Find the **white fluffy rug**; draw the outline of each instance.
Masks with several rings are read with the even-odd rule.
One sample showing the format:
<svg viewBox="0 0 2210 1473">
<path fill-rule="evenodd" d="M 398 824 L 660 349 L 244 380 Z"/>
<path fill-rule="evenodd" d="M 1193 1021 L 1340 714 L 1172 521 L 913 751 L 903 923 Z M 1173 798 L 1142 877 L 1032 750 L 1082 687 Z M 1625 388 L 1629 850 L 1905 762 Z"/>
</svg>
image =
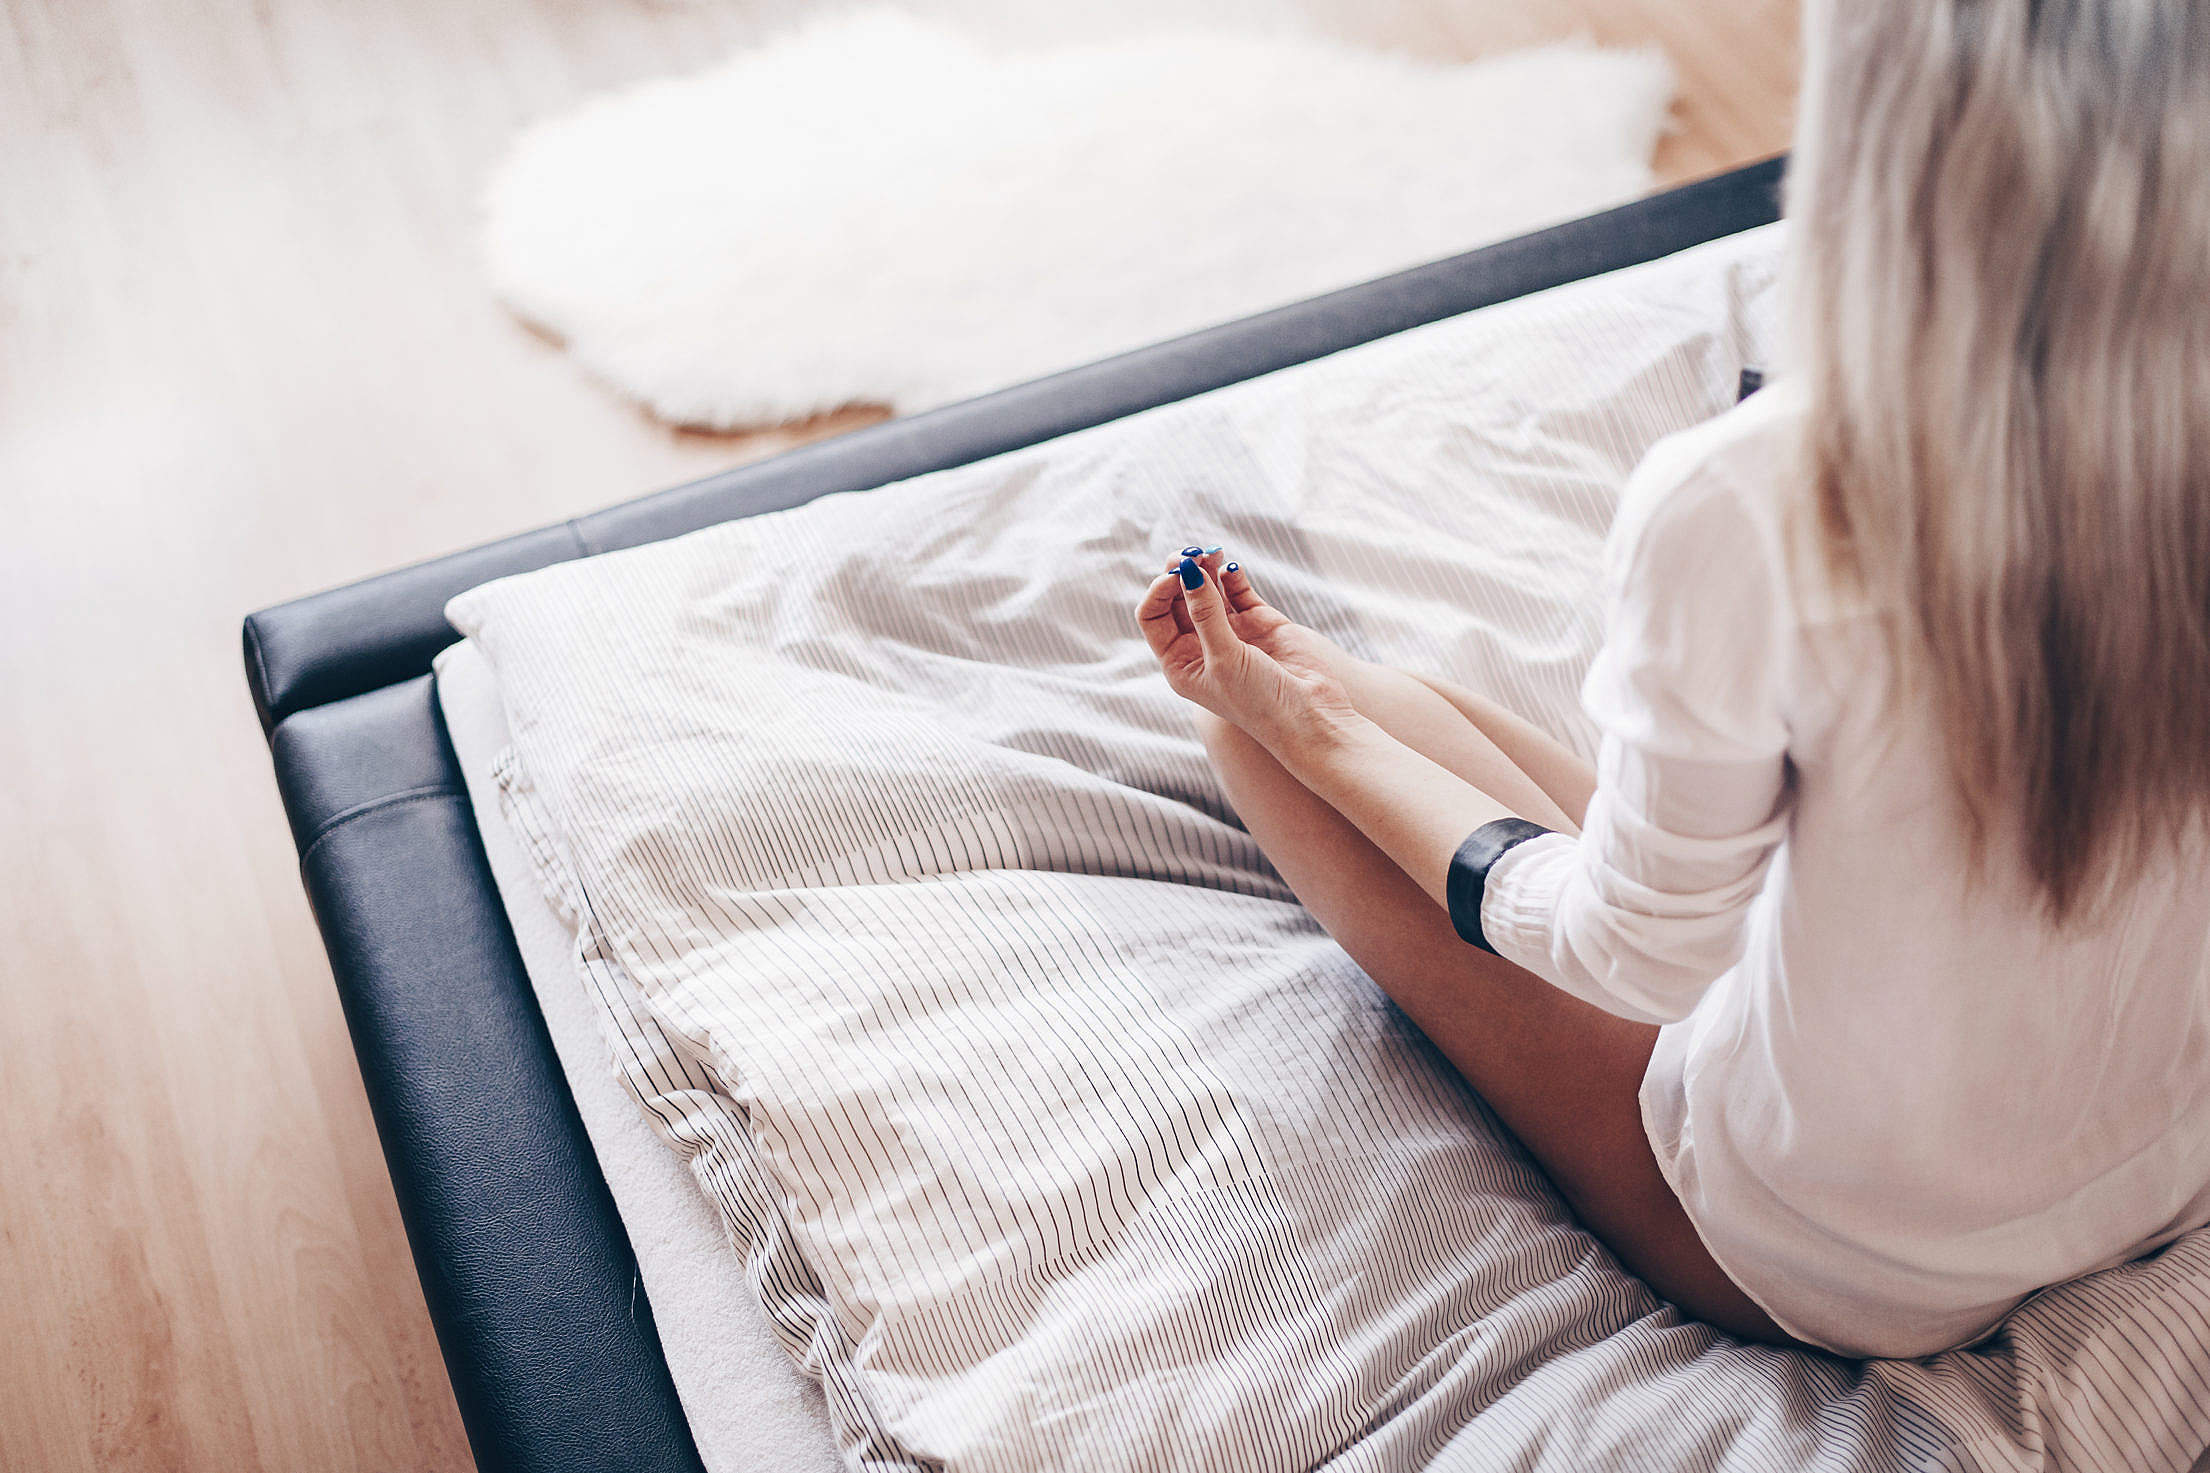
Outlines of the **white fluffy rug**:
<svg viewBox="0 0 2210 1473">
<path fill-rule="evenodd" d="M 1449 66 L 1295 37 L 1186 33 L 1005 51 L 894 11 L 864 11 L 817 22 L 703 74 L 614 94 L 526 133 L 488 191 L 486 249 L 492 285 L 513 311 L 564 339 L 587 369 L 669 421 L 723 429 L 772 423 L 863 401 L 909 410 L 935 405 L 1313 294 L 1614 203 L 1650 186 L 1649 160 L 1671 97 L 1671 72 L 1660 55 L 1566 44 Z"/>
</svg>

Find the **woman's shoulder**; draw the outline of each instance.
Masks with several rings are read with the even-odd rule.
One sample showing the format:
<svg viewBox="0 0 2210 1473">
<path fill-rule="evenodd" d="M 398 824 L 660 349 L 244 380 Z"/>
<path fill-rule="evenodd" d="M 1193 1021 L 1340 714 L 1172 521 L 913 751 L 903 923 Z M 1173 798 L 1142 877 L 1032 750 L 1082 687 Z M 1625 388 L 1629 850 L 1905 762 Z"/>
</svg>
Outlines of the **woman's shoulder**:
<svg viewBox="0 0 2210 1473">
<path fill-rule="evenodd" d="M 1779 574 L 1784 582 L 1792 506 L 1800 504 L 1802 399 L 1790 383 L 1783 381 L 1770 385 L 1723 414 L 1659 440 L 1647 453 L 1625 485 L 1608 545 L 1615 573 L 1639 562 L 1655 562 L 1660 570 L 1685 567 Z"/>
</svg>

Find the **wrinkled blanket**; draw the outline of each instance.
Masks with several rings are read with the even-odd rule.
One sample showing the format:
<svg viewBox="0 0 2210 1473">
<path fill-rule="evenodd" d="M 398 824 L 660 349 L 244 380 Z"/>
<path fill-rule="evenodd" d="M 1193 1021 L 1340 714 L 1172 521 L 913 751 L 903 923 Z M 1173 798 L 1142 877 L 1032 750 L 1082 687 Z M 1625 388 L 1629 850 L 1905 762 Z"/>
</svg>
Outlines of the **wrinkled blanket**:
<svg viewBox="0 0 2210 1473">
<path fill-rule="evenodd" d="M 1776 234 L 1768 230 L 1466 317 L 993 461 L 487 585 L 450 610 L 496 666 L 515 741 L 503 778 L 549 890 L 574 920 L 629 1083 L 717 1201 L 785 1345 L 820 1377 L 853 1465 L 987 1469 L 2185 1468 L 2210 1436 L 2210 1238 L 2037 1298 L 1982 1348 L 1921 1363 L 1855 1363 L 1736 1344 L 1662 1306 L 1581 1230 L 1485 1107 L 1292 898 L 1234 819 L 1128 614 L 1140 587 L 1185 541 L 1225 542 L 1277 604 L 1358 652 L 1480 687 L 1587 751 L 1574 691 L 1597 642 L 1596 558 L 1621 483 L 1653 440 L 1725 409 L 1743 366 L 1769 353 Z"/>
</svg>

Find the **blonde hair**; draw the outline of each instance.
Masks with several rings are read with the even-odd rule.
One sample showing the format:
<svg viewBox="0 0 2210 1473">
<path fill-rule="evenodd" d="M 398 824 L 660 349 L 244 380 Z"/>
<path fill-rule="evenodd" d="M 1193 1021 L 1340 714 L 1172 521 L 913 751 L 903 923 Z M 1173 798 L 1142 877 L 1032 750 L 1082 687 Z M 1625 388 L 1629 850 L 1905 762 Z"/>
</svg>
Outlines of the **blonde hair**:
<svg viewBox="0 0 2210 1473">
<path fill-rule="evenodd" d="M 2210 0 L 1813 0 L 1806 21 L 1806 86 L 1787 188 L 1794 320 L 1789 370 L 1809 396 L 1805 448 L 1826 571 L 1891 611 L 1890 642 L 1902 683 L 1932 696 L 1976 856 L 2014 846 L 2054 922 L 2092 910 L 2173 853 L 2210 807 Z"/>
</svg>

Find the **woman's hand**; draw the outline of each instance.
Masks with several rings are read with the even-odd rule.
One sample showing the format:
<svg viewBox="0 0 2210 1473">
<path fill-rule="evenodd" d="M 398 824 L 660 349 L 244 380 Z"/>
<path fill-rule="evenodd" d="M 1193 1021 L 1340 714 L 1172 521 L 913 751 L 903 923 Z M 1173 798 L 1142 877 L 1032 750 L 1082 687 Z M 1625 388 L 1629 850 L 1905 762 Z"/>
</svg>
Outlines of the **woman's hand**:
<svg viewBox="0 0 2210 1473">
<path fill-rule="evenodd" d="M 1276 753 L 1342 728 L 1357 716 L 1332 664 L 1342 654 L 1322 636 L 1289 620 L 1262 600 L 1238 563 L 1222 564 L 1218 551 L 1186 556 L 1151 585 L 1136 609 L 1139 623 L 1173 690 L 1241 729 Z"/>
</svg>

